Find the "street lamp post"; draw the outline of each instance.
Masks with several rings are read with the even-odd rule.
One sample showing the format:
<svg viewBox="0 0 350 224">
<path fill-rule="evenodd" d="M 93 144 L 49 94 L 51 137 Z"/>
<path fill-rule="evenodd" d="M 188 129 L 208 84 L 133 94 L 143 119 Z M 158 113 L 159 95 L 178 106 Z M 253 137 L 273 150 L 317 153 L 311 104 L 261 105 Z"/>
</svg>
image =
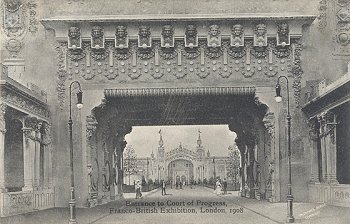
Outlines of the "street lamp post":
<svg viewBox="0 0 350 224">
<path fill-rule="evenodd" d="M 287 205 L 287 222 L 292 224 L 295 220 L 293 216 L 293 198 L 291 185 L 292 181 L 291 175 L 292 177 L 291 170 L 291 120 L 289 98 L 289 85 L 288 78 L 285 76 L 279 76 L 277 81 L 276 88 L 276 102 L 281 102 L 282 100 L 281 92 L 280 79 L 283 78 L 286 80 L 287 94 L 287 118 L 286 116 L 287 124 L 287 133 L 288 153 L 288 186 Z"/>
<path fill-rule="evenodd" d="M 75 199 L 74 178 L 73 157 L 73 141 L 72 128 L 73 124 L 72 117 L 72 101 L 71 103 L 72 88 L 73 84 L 77 84 L 78 86 L 77 99 L 77 106 L 80 110 L 83 106 L 82 101 L 82 93 L 80 83 L 76 81 L 74 81 L 70 84 L 69 89 L 69 100 L 70 98 L 69 107 L 69 119 L 68 123 L 69 127 L 69 134 L 70 140 L 69 144 L 70 148 L 70 159 L 71 179 L 70 200 L 69 204 L 70 208 L 70 217 L 69 224 L 75 224 L 77 223 L 76 218 L 76 203 Z"/>
</svg>

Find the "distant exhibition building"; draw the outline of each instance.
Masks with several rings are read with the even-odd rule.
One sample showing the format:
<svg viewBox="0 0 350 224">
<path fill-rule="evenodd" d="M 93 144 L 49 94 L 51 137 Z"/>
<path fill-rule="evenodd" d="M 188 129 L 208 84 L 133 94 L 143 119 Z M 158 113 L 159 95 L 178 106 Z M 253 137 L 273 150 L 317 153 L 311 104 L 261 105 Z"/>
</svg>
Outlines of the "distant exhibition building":
<svg viewBox="0 0 350 224">
<path fill-rule="evenodd" d="M 140 178 L 144 177 L 146 181 L 150 180 L 154 181 L 159 180 L 165 180 L 174 185 L 178 182 L 181 182 L 186 184 L 201 183 L 205 180 L 208 180 L 215 177 L 222 179 L 227 178 L 227 174 L 229 161 L 229 156 L 211 156 L 210 151 L 205 149 L 202 143 L 201 137 L 199 131 L 196 148 L 192 150 L 185 147 L 180 143 L 177 147 L 169 151 L 165 150 L 162 134 L 160 133 L 159 145 L 156 151 L 156 155 L 152 152 L 151 157 L 137 158 L 136 161 L 136 176 Z"/>
</svg>

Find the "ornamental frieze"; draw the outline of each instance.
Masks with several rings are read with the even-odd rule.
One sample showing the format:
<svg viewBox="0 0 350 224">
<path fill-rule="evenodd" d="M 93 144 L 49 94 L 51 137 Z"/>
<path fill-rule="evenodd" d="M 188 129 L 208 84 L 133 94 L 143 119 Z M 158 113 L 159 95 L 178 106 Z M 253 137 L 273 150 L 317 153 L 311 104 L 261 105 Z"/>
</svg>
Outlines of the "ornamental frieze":
<svg viewBox="0 0 350 224">
<path fill-rule="evenodd" d="M 293 86 L 296 105 L 299 105 L 302 73 L 301 64 L 301 52 L 302 48 L 299 36 L 290 36 L 288 23 L 282 22 L 275 25 L 276 32 L 274 38 L 269 32 L 267 22 L 258 22 L 246 30 L 253 29 L 251 36 L 244 35 L 245 26 L 235 22 L 230 28 L 229 36 L 221 33 L 221 27 L 217 24 L 212 24 L 206 28 L 206 36 L 198 35 L 197 27 L 192 24 L 185 26 L 184 35 L 181 39 L 175 36 L 175 28 L 170 24 L 162 25 L 158 34 L 151 33 L 151 27 L 144 25 L 138 26 L 136 35 L 129 37 L 128 25 L 116 24 L 113 38 L 106 36 L 104 26 L 92 26 L 90 40 L 84 37 L 81 42 L 80 28 L 74 26 L 69 28 L 67 42 L 62 42 L 57 46 L 58 68 L 58 82 L 57 87 L 59 100 L 62 108 L 65 96 L 66 80 L 81 79 L 97 83 L 115 80 L 119 82 L 124 82 L 136 80 L 144 81 L 157 80 L 170 81 L 214 78 L 215 79 L 238 79 L 250 82 L 272 82 L 280 75 L 286 75 L 293 79 Z"/>
<path fill-rule="evenodd" d="M 291 60 L 300 59 L 299 54 L 301 47 L 297 48 L 296 41 L 294 47 L 294 52 L 291 46 L 284 47 L 276 46 L 276 42 L 270 41 L 268 47 L 253 47 L 251 42 L 247 42 L 245 47 L 231 47 L 228 41 L 223 42 L 222 47 L 205 47 L 205 42 L 202 41 L 199 47 L 193 50 L 184 48 L 184 42 L 178 42 L 176 48 L 162 49 L 158 41 L 154 41 L 151 48 L 138 48 L 135 43 L 131 43 L 132 48 L 128 49 L 112 49 L 113 44 L 106 44 L 107 49 L 100 49 L 99 51 L 90 48 L 87 44 L 83 44 L 83 49 L 67 49 L 62 45 L 59 50 L 59 80 L 63 80 L 64 74 L 66 71 L 69 79 L 77 78 L 79 76 L 86 80 L 91 80 L 98 76 L 98 80 L 104 77 L 109 80 L 127 76 L 132 80 L 137 79 L 142 76 L 151 76 L 155 79 L 159 79 L 165 75 L 173 76 L 180 79 L 190 74 L 196 75 L 201 78 L 205 78 L 210 74 L 213 76 L 218 75 L 224 78 L 230 77 L 234 72 L 237 77 L 241 76 L 249 78 L 256 74 L 262 79 L 277 76 L 278 73 L 288 73 L 292 76 L 293 70 L 293 66 L 298 66 L 300 62 Z M 294 72 L 299 72 L 296 67 Z M 199 74 L 208 72 L 209 74 Z M 299 77 L 299 73 L 295 75 Z"/>
<path fill-rule="evenodd" d="M 334 10 L 335 14 L 333 19 L 334 19 L 336 23 L 335 30 L 335 34 L 334 38 L 335 42 L 335 50 L 334 54 L 340 56 L 349 56 L 350 54 L 349 44 L 350 42 L 350 34 L 349 30 L 350 26 L 350 6 L 349 1 L 345 0 L 337 0 L 333 10 Z M 321 2 L 322 7 L 323 7 L 321 11 L 320 12 L 323 17 L 327 18 L 327 11 L 326 10 L 327 4 L 326 0 L 325 2 Z"/>
<path fill-rule="evenodd" d="M 7 104 L 16 106 L 26 112 L 26 113 L 36 115 L 43 118 L 47 119 L 51 116 L 48 110 L 44 105 L 37 103 L 34 102 L 19 94 L 12 91 L 7 90 L 3 87 L 1 90 L 1 100 L 7 103 Z"/>
</svg>

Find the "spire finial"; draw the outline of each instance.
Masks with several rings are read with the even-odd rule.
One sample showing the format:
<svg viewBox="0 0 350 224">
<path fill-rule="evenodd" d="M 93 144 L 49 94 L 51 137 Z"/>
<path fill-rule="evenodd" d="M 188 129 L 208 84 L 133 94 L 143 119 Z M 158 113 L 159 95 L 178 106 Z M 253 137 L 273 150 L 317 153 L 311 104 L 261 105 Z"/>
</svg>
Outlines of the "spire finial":
<svg viewBox="0 0 350 224">
<path fill-rule="evenodd" d="M 162 132 L 160 128 L 159 133 L 160 137 L 159 144 L 160 147 L 163 147 L 163 145 Z"/>
<path fill-rule="evenodd" d="M 199 128 L 198 131 L 198 136 L 197 145 L 200 147 L 202 144 L 201 135 L 200 137 L 201 132 Z"/>
</svg>

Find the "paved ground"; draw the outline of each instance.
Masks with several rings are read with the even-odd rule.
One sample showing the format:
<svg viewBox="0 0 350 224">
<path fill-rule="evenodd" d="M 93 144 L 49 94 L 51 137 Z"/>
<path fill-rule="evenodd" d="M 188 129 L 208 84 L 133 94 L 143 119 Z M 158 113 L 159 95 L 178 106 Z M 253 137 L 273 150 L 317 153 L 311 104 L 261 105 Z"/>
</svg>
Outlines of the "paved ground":
<svg viewBox="0 0 350 224">
<path fill-rule="evenodd" d="M 261 224 L 278 223 L 284 223 L 286 215 L 286 203 L 271 203 L 264 201 L 259 201 L 238 197 L 237 192 L 230 192 L 226 195 L 217 195 L 213 194 L 213 190 L 206 188 L 198 187 L 194 189 L 187 188 L 183 190 L 167 189 L 167 195 L 162 196 L 161 191 L 157 190 L 150 193 L 145 193 L 142 199 L 134 199 L 134 194 L 125 194 L 126 199 L 89 209 L 77 209 L 77 220 L 80 224 L 84 223 L 107 224 L 114 223 L 119 224 L 129 223 L 136 224 L 140 223 L 191 224 L 199 223 L 208 224 L 244 224 L 257 223 Z M 346 208 L 331 206 L 327 206 L 323 204 L 299 203 L 294 203 L 296 223 L 315 224 L 350 224 L 350 208 Z M 47 210 L 23 215 L 19 215 L 0 219 L 0 224 L 35 223 L 50 223 L 54 224 L 64 223 L 68 223 L 69 211 L 67 208 L 56 208 Z"/>
</svg>

